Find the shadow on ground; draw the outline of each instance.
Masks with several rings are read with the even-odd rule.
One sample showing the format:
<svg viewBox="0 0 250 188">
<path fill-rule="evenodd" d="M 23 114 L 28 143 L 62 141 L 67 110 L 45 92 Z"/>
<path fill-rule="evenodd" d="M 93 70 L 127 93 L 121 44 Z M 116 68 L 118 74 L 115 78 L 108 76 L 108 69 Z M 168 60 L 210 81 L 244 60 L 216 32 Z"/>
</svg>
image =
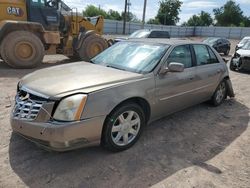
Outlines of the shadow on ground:
<svg viewBox="0 0 250 188">
<path fill-rule="evenodd" d="M 47 152 L 37 147 L 33 144 L 14 134 L 11 137 L 9 149 L 9 157 L 11 166 L 13 170 L 28 187 L 95 187 L 147 187 L 160 181 L 170 176 L 181 169 L 191 166 L 196 165 L 213 173 L 220 174 L 221 170 L 215 166 L 209 165 L 206 162 L 225 150 L 230 144 L 246 130 L 249 120 L 249 110 L 246 106 L 235 100 L 227 100 L 224 104 L 216 108 L 203 104 L 190 108 L 155 122 L 147 126 L 138 143 L 133 147 L 126 151 L 118 153 L 111 153 L 99 147 L 81 149 L 65 153 Z"/>
</svg>

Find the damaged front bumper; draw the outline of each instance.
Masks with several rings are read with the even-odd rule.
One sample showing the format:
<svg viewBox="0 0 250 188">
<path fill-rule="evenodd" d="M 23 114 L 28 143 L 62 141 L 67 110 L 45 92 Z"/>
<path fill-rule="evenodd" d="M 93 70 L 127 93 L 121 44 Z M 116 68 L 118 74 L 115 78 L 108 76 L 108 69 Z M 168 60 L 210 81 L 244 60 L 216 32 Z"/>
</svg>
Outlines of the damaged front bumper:
<svg viewBox="0 0 250 188">
<path fill-rule="evenodd" d="M 246 70 L 250 71 L 250 56 L 245 56 L 243 57 L 233 57 L 231 61 L 231 66 L 232 66 L 240 70 Z"/>
<path fill-rule="evenodd" d="M 14 132 L 35 143 L 45 148 L 56 151 L 65 151 L 83 147 L 91 146 L 100 144 L 102 129 L 105 118 L 104 116 L 100 116 L 102 117 L 97 117 L 79 121 L 77 122 L 46 122 L 48 123 L 41 122 L 27 121 L 18 119 L 11 117 L 11 125 Z"/>
</svg>

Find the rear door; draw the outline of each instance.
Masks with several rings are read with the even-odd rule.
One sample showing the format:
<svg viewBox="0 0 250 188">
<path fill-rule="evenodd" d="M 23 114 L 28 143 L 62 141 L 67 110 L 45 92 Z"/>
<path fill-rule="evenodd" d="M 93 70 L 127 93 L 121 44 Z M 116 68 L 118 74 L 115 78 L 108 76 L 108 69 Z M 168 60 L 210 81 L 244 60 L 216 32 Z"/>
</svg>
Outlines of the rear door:
<svg viewBox="0 0 250 188">
<path fill-rule="evenodd" d="M 196 81 L 197 87 L 197 99 L 198 97 L 200 101 L 203 101 L 209 99 L 213 94 L 215 90 L 219 83 L 222 71 L 224 71 L 223 65 L 221 64 L 212 50 L 209 46 L 201 44 L 195 44 L 191 46 L 193 46 L 193 50 L 195 55 L 196 65 L 196 69 L 197 83 Z"/>
<path fill-rule="evenodd" d="M 197 87 L 196 84 L 197 80 L 195 75 L 196 69 L 194 66 L 193 57 L 191 50 L 190 45 L 181 45 L 174 48 L 167 59 L 165 67 L 172 62 L 176 62 L 184 64 L 185 68 L 183 72 L 169 72 L 163 75 L 158 74 L 155 78 L 156 86 L 156 90 L 155 94 L 157 102 L 157 109 L 154 110 L 156 117 L 160 117 L 174 112 L 187 107 L 191 105 L 196 103 L 195 91 Z"/>
</svg>

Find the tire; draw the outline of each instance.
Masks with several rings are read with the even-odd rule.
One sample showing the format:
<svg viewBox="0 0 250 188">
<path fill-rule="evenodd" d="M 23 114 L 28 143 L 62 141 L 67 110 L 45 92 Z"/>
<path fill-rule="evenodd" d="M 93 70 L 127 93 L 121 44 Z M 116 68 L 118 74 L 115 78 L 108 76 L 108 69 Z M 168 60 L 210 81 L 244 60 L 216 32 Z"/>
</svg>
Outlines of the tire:
<svg viewBox="0 0 250 188">
<path fill-rule="evenodd" d="M 86 61 L 88 61 L 95 56 L 107 48 L 108 48 L 108 45 L 105 39 L 104 39 L 100 36 L 96 34 L 91 34 L 91 35 L 84 39 L 80 48 L 78 51 L 78 54 L 81 60 Z"/>
<path fill-rule="evenodd" d="M 132 103 L 127 103 L 115 109 L 107 118 L 105 122 L 103 131 L 102 136 L 102 145 L 107 149 L 111 151 L 115 151 L 116 152 L 125 150 L 129 148 L 135 144 L 139 138 L 144 128 L 146 123 L 145 119 L 145 115 L 141 107 L 136 104 Z M 133 125 L 130 121 L 134 121 Z"/>
<path fill-rule="evenodd" d="M 224 80 L 222 81 L 221 81 L 219 85 L 216 89 L 212 97 L 211 101 L 212 105 L 217 106 L 218 106 L 223 103 L 223 102 L 225 99 L 227 95 L 227 89 L 225 80 Z"/>
<path fill-rule="evenodd" d="M 224 52 L 224 55 L 227 55 L 225 56 L 229 55 L 230 49 L 226 49 L 228 50 Z"/>
<path fill-rule="evenodd" d="M 44 55 L 44 47 L 40 39 L 34 34 L 28 31 L 14 31 L 7 35 L 3 40 L 1 44 L 1 52 L 0 52 L 3 59 L 7 64 L 14 68 L 33 68 L 37 66 L 42 62 Z"/>
<path fill-rule="evenodd" d="M 238 67 L 238 71 L 244 71 L 244 68 L 241 57 L 239 60 L 239 63 L 237 69 Z"/>
<path fill-rule="evenodd" d="M 236 68 L 233 64 L 231 59 L 230 63 L 230 67 L 229 65 L 230 70 L 235 71 L 236 69 Z"/>
</svg>

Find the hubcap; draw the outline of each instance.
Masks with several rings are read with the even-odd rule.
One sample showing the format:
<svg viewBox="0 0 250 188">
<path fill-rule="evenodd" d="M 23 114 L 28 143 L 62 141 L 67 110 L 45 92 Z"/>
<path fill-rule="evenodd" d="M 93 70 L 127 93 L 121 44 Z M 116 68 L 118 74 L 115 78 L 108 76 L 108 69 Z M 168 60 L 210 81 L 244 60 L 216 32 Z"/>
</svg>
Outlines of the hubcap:
<svg viewBox="0 0 250 188">
<path fill-rule="evenodd" d="M 112 128 L 111 134 L 112 140 L 116 145 L 121 146 L 125 146 L 132 142 L 136 137 L 140 129 L 141 119 L 140 121 L 140 116 L 134 111 L 126 111 L 119 115 L 118 117 L 114 122 Z"/>
<path fill-rule="evenodd" d="M 219 103 L 224 99 L 226 90 L 225 84 L 226 83 L 222 82 L 219 87 L 216 93 L 216 99 L 217 103 Z"/>
<path fill-rule="evenodd" d="M 92 57 L 101 52 L 102 50 L 102 48 L 98 43 L 94 44 L 96 43 L 92 44 L 91 48 L 90 46 L 91 50 L 91 55 Z"/>
<path fill-rule="evenodd" d="M 27 59 L 31 57 L 32 57 L 34 50 L 32 44 L 31 44 L 28 42 L 22 42 L 18 43 L 15 47 L 15 53 L 17 56 L 18 57 L 22 59 Z"/>
</svg>

